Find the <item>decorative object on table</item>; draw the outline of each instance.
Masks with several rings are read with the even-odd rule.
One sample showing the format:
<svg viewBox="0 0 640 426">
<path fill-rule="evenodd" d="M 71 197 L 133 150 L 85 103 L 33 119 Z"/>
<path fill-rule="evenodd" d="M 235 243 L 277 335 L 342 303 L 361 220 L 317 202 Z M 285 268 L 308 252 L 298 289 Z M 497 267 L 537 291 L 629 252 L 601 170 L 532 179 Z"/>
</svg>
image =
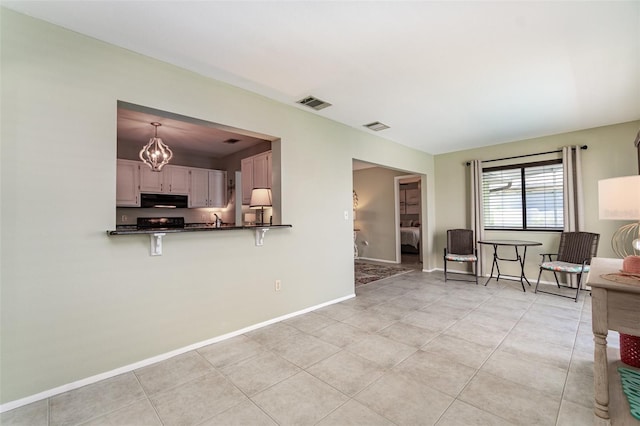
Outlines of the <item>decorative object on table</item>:
<svg viewBox="0 0 640 426">
<path fill-rule="evenodd" d="M 539 292 L 564 297 L 573 298 L 576 303 L 581 286 L 582 275 L 589 272 L 591 259 L 597 255 L 599 240 L 599 234 L 586 232 L 562 232 L 560 239 L 558 253 L 541 253 L 543 260 L 540 266 L 539 274 L 535 289 L 535 293 Z M 577 274 L 576 292 L 575 296 L 539 290 L 539 286 L 541 275 L 544 270 L 553 272 L 558 289 L 562 287 L 558 281 L 557 272 L 563 272 L 567 274 Z M 555 256 L 556 260 L 551 259 Z"/>
<path fill-rule="evenodd" d="M 624 258 L 628 256 L 635 256 L 639 258 L 633 264 L 640 264 L 640 227 L 640 175 L 634 176 L 619 177 L 601 180 L 598 183 L 599 195 L 599 218 L 607 220 L 633 220 L 635 223 L 624 225 L 615 232 L 612 238 L 612 247 L 614 251 L 620 258 Z"/>
<path fill-rule="evenodd" d="M 623 392 L 625 393 L 629 404 L 630 412 L 633 417 L 640 420 L 640 371 L 637 371 L 622 367 L 618 367 L 618 371 L 620 375 Z"/>
<path fill-rule="evenodd" d="M 476 286 L 478 283 L 478 272 L 477 261 L 478 263 L 477 251 L 474 239 L 474 232 L 470 229 L 451 229 L 447 231 L 447 246 L 444 250 L 443 260 L 444 262 L 444 269 L 445 283 L 447 280 L 462 281 L 472 281 L 467 279 L 447 278 L 452 272 L 448 272 L 447 266 L 447 262 L 456 262 L 471 263 L 475 278 Z M 456 276 L 460 274 L 457 272 L 452 273 Z"/>
<path fill-rule="evenodd" d="M 259 218 L 259 223 L 256 218 L 256 225 L 266 225 L 264 218 L 264 207 L 272 207 L 272 196 L 270 188 L 254 188 L 251 193 L 250 208 L 253 209 L 259 209 L 260 213 Z"/>
<path fill-rule="evenodd" d="M 385 265 L 381 265 L 359 261 L 355 261 L 355 287 L 387 278 L 409 272 L 413 269 L 409 269 L 397 266 Z"/>
<path fill-rule="evenodd" d="M 611 273 L 602 275 L 601 277 L 609 281 L 638 286 L 640 286 L 640 275 L 636 274 L 632 274 L 620 271 L 622 272 Z"/>
<path fill-rule="evenodd" d="M 627 273 L 636 275 L 640 278 L 640 256 L 628 256 L 623 259 L 623 271 Z"/>
<path fill-rule="evenodd" d="M 633 285 L 640 286 L 640 256 L 628 256 L 623 259 L 622 268 L 619 272 L 602 275 L 602 278 L 615 282 Z"/>
<path fill-rule="evenodd" d="M 160 172 L 163 167 L 170 161 L 173 155 L 171 150 L 157 135 L 158 128 L 162 124 L 157 122 L 152 122 L 150 123 L 155 129 L 154 136 L 149 141 L 140 151 L 139 156 L 142 161 L 149 166 L 152 171 L 156 172 Z"/>
</svg>

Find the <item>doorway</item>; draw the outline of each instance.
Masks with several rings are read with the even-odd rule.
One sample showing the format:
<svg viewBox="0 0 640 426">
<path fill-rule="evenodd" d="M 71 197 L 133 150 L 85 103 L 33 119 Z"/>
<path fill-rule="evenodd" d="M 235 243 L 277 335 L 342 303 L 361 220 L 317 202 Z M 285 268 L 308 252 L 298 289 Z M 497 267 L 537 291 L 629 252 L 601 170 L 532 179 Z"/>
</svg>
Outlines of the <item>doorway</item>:
<svg viewBox="0 0 640 426">
<path fill-rule="evenodd" d="M 422 239 L 423 220 L 422 215 L 422 199 L 421 194 L 422 180 L 420 175 L 407 175 L 395 177 L 396 206 L 395 204 L 396 213 L 397 235 L 396 239 L 397 247 L 397 258 L 403 266 L 422 269 L 423 248 Z"/>
</svg>

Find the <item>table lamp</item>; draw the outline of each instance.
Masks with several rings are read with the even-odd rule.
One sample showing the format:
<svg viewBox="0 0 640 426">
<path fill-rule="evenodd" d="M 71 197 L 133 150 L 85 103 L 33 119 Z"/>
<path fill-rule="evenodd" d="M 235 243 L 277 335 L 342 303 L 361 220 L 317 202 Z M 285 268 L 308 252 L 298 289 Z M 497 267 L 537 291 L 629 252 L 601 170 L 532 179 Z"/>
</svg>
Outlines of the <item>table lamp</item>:
<svg viewBox="0 0 640 426">
<path fill-rule="evenodd" d="M 632 220 L 636 223 L 624 225 L 615 232 L 612 238 L 612 247 L 617 256 L 625 259 L 623 269 L 627 272 L 640 273 L 640 175 L 606 179 L 598 181 L 599 195 L 599 218 L 611 220 Z"/>
<path fill-rule="evenodd" d="M 260 209 L 260 222 L 256 221 L 256 225 L 265 225 L 264 216 L 264 207 L 272 207 L 272 202 L 271 189 L 267 188 L 254 188 L 251 193 L 250 208 L 253 209 Z"/>
</svg>

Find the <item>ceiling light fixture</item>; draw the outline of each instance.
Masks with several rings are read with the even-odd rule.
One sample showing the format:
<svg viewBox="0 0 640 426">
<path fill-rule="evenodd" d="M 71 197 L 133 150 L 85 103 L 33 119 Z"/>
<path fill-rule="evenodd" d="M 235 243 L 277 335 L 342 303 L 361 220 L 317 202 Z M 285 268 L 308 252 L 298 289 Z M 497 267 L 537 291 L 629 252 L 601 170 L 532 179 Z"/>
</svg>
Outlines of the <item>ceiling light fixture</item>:
<svg viewBox="0 0 640 426">
<path fill-rule="evenodd" d="M 151 171 L 160 172 L 164 165 L 166 165 L 171 159 L 173 155 L 171 150 L 161 139 L 157 137 L 157 128 L 162 124 L 157 122 L 151 122 L 150 124 L 155 127 L 155 134 L 141 150 L 139 154 L 140 159 L 151 168 Z"/>
</svg>

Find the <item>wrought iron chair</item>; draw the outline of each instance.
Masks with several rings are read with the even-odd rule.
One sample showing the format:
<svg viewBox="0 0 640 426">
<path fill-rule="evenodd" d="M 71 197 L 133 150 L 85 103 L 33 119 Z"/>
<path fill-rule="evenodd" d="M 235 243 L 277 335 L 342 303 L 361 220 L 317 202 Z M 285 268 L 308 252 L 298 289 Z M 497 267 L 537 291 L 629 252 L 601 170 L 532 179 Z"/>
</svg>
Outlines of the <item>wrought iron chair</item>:
<svg viewBox="0 0 640 426">
<path fill-rule="evenodd" d="M 444 267 L 445 283 L 447 280 L 464 281 L 472 281 L 467 279 L 462 279 L 448 278 L 448 274 L 462 274 L 458 272 L 448 272 L 447 267 L 447 262 L 463 262 L 472 264 L 474 272 L 476 286 L 478 283 L 478 274 L 477 261 L 478 263 L 477 251 L 473 235 L 473 231 L 468 229 L 452 229 L 447 231 L 447 246 L 444 250 Z"/>
<path fill-rule="evenodd" d="M 558 253 L 541 253 L 542 261 L 538 278 L 535 289 L 535 293 L 544 293 L 551 294 L 563 297 L 573 298 L 576 303 L 581 287 L 581 280 L 583 273 L 588 273 L 591 259 L 597 255 L 599 239 L 599 234 L 586 232 L 562 232 L 560 240 Z M 539 290 L 539 286 L 541 274 L 545 270 L 553 272 L 558 287 L 572 288 L 569 286 L 560 284 L 557 276 L 557 272 L 563 272 L 567 274 L 577 274 L 577 285 L 575 297 L 574 296 Z M 556 255 L 556 260 L 551 259 Z"/>
</svg>

